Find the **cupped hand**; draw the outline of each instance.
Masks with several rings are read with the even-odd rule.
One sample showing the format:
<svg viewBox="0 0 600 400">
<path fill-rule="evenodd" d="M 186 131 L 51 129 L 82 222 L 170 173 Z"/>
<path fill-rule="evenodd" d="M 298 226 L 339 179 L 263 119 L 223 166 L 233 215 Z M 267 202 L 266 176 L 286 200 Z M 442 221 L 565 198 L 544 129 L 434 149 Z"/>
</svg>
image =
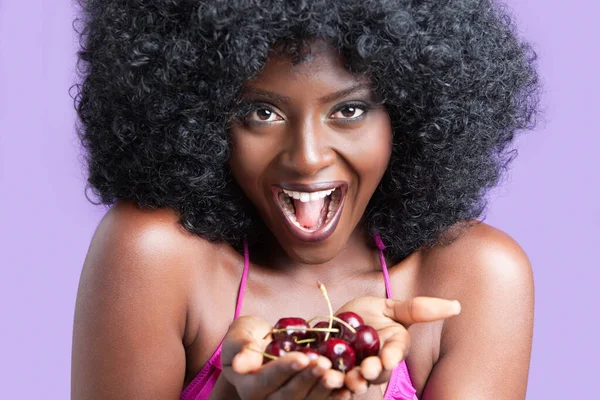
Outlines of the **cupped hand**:
<svg viewBox="0 0 600 400">
<path fill-rule="evenodd" d="M 337 395 L 345 394 L 345 390 L 339 391 L 344 385 L 344 376 L 341 372 L 331 369 L 332 363 L 326 358 L 321 356 L 314 360 L 309 360 L 308 356 L 299 352 L 291 352 L 263 365 L 263 352 L 272 338 L 265 338 L 272 328 L 272 324 L 260 318 L 252 316 L 246 316 L 236 319 L 231 325 L 223 343 L 221 356 L 224 377 L 236 388 L 241 400 L 314 399 L 328 399 L 335 390 Z"/>
<path fill-rule="evenodd" d="M 410 337 L 407 330 L 412 324 L 437 321 L 451 317 L 459 314 L 461 310 L 459 301 L 428 297 L 417 297 L 403 301 L 374 297 L 359 297 L 347 303 L 336 312 L 336 314 L 348 311 L 356 313 L 362 317 L 366 325 L 370 325 L 377 330 L 380 341 L 380 351 L 379 356 L 368 357 L 362 361 L 361 365 L 348 372 L 345 377 L 345 386 L 353 392 L 360 393 L 365 392 L 369 383 L 380 384 L 387 382 L 390 378 L 393 370 L 407 355 L 410 345 Z"/>
</svg>

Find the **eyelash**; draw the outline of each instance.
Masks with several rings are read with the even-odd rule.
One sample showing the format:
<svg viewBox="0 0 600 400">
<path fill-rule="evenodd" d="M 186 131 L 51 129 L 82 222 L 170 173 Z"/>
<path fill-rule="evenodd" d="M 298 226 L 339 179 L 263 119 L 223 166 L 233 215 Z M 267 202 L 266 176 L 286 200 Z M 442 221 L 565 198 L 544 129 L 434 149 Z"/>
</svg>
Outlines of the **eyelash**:
<svg viewBox="0 0 600 400">
<path fill-rule="evenodd" d="M 364 112 L 357 117 L 347 118 L 333 118 L 338 123 L 350 123 L 360 121 L 362 121 L 370 111 L 376 107 L 373 105 L 362 102 L 349 102 L 340 105 L 330 112 L 330 116 L 335 114 L 347 108 L 352 108 L 359 109 Z M 272 106 L 266 103 L 256 103 L 248 106 L 247 110 L 244 114 L 243 120 L 250 125 L 264 125 L 277 121 L 258 121 L 249 119 L 251 114 L 258 111 L 266 110 L 274 114 L 279 115 Z"/>
<path fill-rule="evenodd" d="M 367 116 L 365 115 L 375 107 L 371 105 L 363 102 L 349 102 L 341 105 L 333 110 L 330 115 L 333 115 L 347 108 L 361 109 L 364 112 L 357 117 L 335 119 L 341 123 L 349 123 L 363 120 Z"/>
</svg>

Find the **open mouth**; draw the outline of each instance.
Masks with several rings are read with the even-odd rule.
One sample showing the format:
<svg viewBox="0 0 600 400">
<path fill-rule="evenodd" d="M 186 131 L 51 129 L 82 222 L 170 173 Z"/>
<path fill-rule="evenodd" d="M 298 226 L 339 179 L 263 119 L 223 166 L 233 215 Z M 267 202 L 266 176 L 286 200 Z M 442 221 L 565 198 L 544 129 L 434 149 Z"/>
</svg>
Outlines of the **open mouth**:
<svg viewBox="0 0 600 400">
<path fill-rule="evenodd" d="M 302 240 L 309 241 L 324 240 L 332 234 L 339 221 L 344 202 L 347 186 L 343 183 L 323 183 L 304 187 L 296 186 L 290 189 L 278 186 L 274 187 L 274 195 L 291 231 Z"/>
</svg>

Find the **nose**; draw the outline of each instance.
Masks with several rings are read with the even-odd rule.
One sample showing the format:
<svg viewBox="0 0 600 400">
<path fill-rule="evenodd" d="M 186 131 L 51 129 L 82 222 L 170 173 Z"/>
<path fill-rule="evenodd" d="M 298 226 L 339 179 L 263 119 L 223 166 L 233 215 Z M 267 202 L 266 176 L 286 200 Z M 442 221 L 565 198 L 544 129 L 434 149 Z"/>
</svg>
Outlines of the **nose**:
<svg viewBox="0 0 600 400">
<path fill-rule="evenodd" d="M 331 165 L 335 162 L 336 154 L 330 143 L 330 136 L 326 126 L 322 126 L 321 122 L 306 121 L 302 121 L 297 127 L 290 129 L 288 145 L 282 156 L 282 166 L 287 169 L 301 176 L 312 176 Z"/>
</svg>

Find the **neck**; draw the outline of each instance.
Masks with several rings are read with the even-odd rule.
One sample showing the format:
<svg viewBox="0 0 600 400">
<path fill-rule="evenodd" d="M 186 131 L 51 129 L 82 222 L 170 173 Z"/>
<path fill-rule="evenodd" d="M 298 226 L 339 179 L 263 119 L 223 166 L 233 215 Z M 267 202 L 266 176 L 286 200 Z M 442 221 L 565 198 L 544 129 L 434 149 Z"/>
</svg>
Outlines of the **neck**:
<svg viewBox="0 0 600 400">
<path fill-rule="evenodd" d="M 378 253 L 373 240 L 362 228 L 356 227 L 345 246 L 333 259 L 321 264 L 307 264 L 291 260 L 273 236 L 262 245 L 253 246 L 250 250 L 250 254 L 253 260 L 275 271 L 283 273 L 298 283 L 303 282 L 310 286 L 320 281 L 327 285 L 344 281 L 353 277 L 381 270 Z"/>
</svg>

